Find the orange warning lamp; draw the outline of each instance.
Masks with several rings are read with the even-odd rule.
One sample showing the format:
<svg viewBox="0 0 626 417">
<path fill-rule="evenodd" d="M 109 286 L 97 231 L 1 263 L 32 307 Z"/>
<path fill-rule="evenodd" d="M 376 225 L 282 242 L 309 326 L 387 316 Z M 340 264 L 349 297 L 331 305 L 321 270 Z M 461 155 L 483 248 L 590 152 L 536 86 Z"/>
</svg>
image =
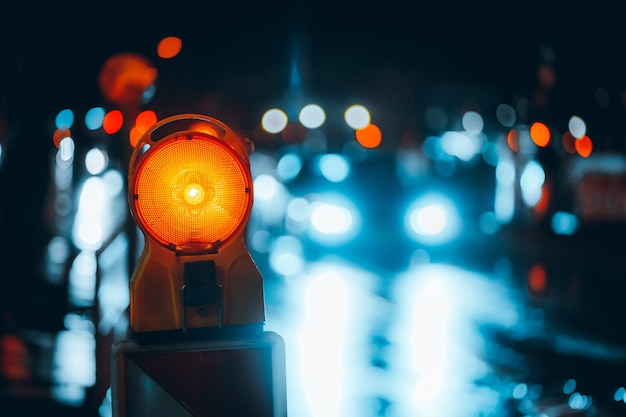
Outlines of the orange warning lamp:
<svg viewBox="0 0 626 417">
<path fill-rule="evenodd" d="M 262 327 L 264 320 L 264 302 L 262 278 L 244 243 L 243 234 L 253 205 L 253 187 L 246 142 L 225 124 L 211 117 L 195 114 L 182 114 L 164 119 L 147 130 L 136 145 L 130 158 L 128 195 L 131 213 L 144 236 L 144 248 L 130 280 L 130 326 L 136 333 L 170 331 L 187 333 L 190 329 Z"/>
</svg>

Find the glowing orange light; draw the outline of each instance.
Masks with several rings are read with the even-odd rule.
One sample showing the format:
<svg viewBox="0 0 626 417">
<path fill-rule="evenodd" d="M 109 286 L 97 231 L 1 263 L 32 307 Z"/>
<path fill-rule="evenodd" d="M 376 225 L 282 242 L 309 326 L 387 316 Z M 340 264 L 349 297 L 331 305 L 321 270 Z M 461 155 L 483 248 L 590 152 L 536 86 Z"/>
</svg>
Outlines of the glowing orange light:
<svg viewBox="0 0 626 417">
<path fill-rule="evenodd" d="M 576 140 L 575 143 L 575 148 L 579 155 L 585 158 L 589 156 L 592 152 L 593 144 L 589 136 L 586 135 L 581 138 Z"/>
<path fill-rule="evenodd" d="M 550 131 L 548 127 L 544 123 L 540 122 L 535 122 L 531 125 L 529 133 L 532 141 L 538 146 L 543 147 L 547 146 L 550 140 Z"/>
<path fill-rule="evenodd" d="M 256 326 L 265 320 L 262 278 L 244 243 L 243 234 L 253 205 L 253 185 L 248 155 L 243 139 L 228 126 L 216 119 L 198 114 L 183 114 L 166 118 L 149 127 L 135 144 L 129 163 L 128 200 L 131 214 L 144 235 L 144 249 L 130 280 L 129 321 L 132 329 L 138 333 L 146 332 L 180 330 L 184 333 L 202 328 L 218 328 L 242 324 Z"/>
<path fill-rule="evenodd" d="M 104 117 L 102 127 L 103 125 L 103 129 L 106 133 L 111 135 L 116 133 L 122 128 L 124 118 L 120 110 L 112 110 L 107 113 Z"/>
<path fill-rule="evenodd" d="M 535 293 L 541 293 L 545 291 L 547 279 L 545 268 L 542 264 L 534 264 L 530 269 L 528 273 L 528 284 L 531 291 Z"/>
<path fill-rule="evenodd" d="M 205 133 L 216 138 L 220 138 L 223 140 L 246 160 L 248 155 L 254 152 L 254 144 L 248 138 L 239 138 L 235 140 L 229 135 L 225 135 L 225 132 L 218 126 L 214 124 L 208 123 L 205 121 L 198 120 L 190 124 L 189 129 L 192 130 Z"/>
<path fill-rule="evenodd" d="M 60 148 L 60 143 L 63 139 L 67 137 L 71 137 L 71 133 L 69 129 L 65 128 L 59 128 L 61 129 L 56 129 L 53 135 L 53 142 L 56 148 Z"/>
<path fill-rule="evenodd" d="M 382 140 L 382 134 L 379 128 L 374 124 L 370 123 L 365 127 L 355 130 L 355 137 L 359 144 L 366 148 L 375 148 L 379 146 Z"/>
<path fill-rule="evenodd" d="M 182 41 L 179 37 L 171 36 L 162 39 L 159 43 L 157 47 L 157 54 L 160 58 L 167 59 L 175 57 L 181 51 L 182 47 Z"/>
<path fill-rule="evenodd" d="M 145 131 L 141 131 L 137 126 L 134 126 L 130 129 L 129 134 L 129 141 L 130 145 L 134 148 L 137 144 L 141 138 L 141 137 Z"/>
<path fill-rule="evenodd" d="M 199 184 L 195 183 L 189 183 L 185 188 L 183 192 L 185 201 L 191 205 L 195 206 L 203 202 L 206 194 L 203 187 Z"/>
<path fill-rule="evenodd" d="M 251 178 L 240 159 L 228 145 L 213 138 L 200 133 L 195 133 L 172 137 L 165 143 L 159 143 L 158 149 L 153 152 L 148 151 L 137 170 L 132 199 L 140 224 L 148 234 L 165 246 L 202 249 L 222 243 L 235 233 L 243 224 L 250 212 L 252 202 L 251 193 Z"/>
<path fill-rule="evenodd" d="M 514 152 L 519 152 L 519 132 L 516 130 L 510 130 L 507 135 L 507 143 L 510 149 Z"/>
<path fill-rule="evenodd" d="M 157 122 L 157 118 L 156 113 L 152 110 L 144 110 L 136 116 L 135 120 L 135 124 L 143 134 L 152 126 Z"/>
<path fill-rule="evenodd" d="M 135 120 L 135 125 L 131 129 L 129 136 L 129 140 L 132 147 L 135 147 L 138 142 L 143 134 L 151 127 L 157 122 L 157 117 L 155 112 L 151 110 L 145 110 L 138 114 Z"/>
</svg>

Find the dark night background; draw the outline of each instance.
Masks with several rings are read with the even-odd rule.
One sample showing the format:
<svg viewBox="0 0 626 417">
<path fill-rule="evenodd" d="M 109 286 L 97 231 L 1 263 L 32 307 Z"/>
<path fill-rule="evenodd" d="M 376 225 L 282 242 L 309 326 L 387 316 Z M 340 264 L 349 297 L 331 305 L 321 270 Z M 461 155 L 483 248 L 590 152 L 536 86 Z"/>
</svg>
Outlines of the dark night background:
<svg viewBox="0 0 626 417">
<path fill-rule="evenodd" d="M 435 132 L 424 115 L 431 104 L 451 109 L 453 115 L 468 107 L 484 113 L 485 125 L 497 125 L 493 109 L 500 103 L 532 102 L 520 115 L 520 123 L 540 120 L 563 133 L 572 114 L 584 118 L 596 152 L 622 156 L 626 150 L 626 7 L 618 2 L 557 3 L 545 2 L 323 2 L 296 3 L 175 3 L 159 5 L 115 4 L 22 4 L 0 14 L 0 277 L 1 334 L 19 334 L 23 328 L 51 335 L 64 329 L 67 311 L 67 286 L 46 283 L 45 252 L 56 229 L 48 195 L 51 188 L 50 165 L 55 149 L 52 139 L 55 114 L 68 107 L 81 115 L 94 106 L 109 106 L 98 87 L 98 75 L 105 60 L 116 53 L 133 52 L 149 58 L 159 70 L 154 98 L 148 104 L 163 116 L 188 112 L 210 114 L 254 138 L 264 109 L 325 100 L 328 111 L 340 111 L 355 100 L 367 103 L 383 133 L 379 164 L 361 167 L 362 180 L 372 193 L 398 190 L 375 182 L 390 169 L 384 164 L 403 147 L 402 131 L 413 130 L 418 144 Z M 554 275 L 556 303 L 547 308 L 546 316 L 563 319 L 556 328 L 580 328 L 625 351 L 626 343 L 622 328 L 624 279 L 623 242 L 624 218 L 591 224 L 571 240 L 546 236 L 545 224 L 521 216 L 495 241 L 457 251 L 462 263 L 474 256 L 487 263 L 509 249 L 522 270 L 534 257 L 544 260 Z M 578 361 L 547 348 L 549 335 L 535 338 L 496 329 L 484 329 L 486 336 L 503 350 L 513 350 L 528 359 L 526 371 L 547 389 L 571 369 L 587 378 L 594 395 L 602 396 L 624 382 L 624 359 L 615 364 Z M 66 414 L 89 415 L 100 403 L 100 386 L 88 394 L 86 408 L 63 407 L 47 399 L 32 402 Z M 156 43 L 170 34 L 183 39 L 182 53 L 170 61 L 157 61 Z M 516 412 L 483 415 L 503 416 L 626 415 L 622 404 L 614 408 L 585 409 L 581 414 Z M 397 240 L 398 250 L 387 249 L 388 259 L 369 258 L 370 263 L 380 262 L 381 274 L 406 266 L 395 262 L 414 250 Z M 29 398 L 14 394 L 10 380 L 2 380 L 2 405 L 38 411 Z M 548 149 L 541 156 L 547 172 L 557 172 L 565 165 Z M 575 285 L 594 303 L 574 305 L 563 302 Z M 281 142 L 258 139 L 255 149 L 270 154 L 282 153 Z M 476 188 L 491 182 L 478 171 L 458 182 Z M 383 200 L 374 200 L 362 210 L 387 216 Z M 394 416 L 387 398 L 381 398 L 375 416 Z M 112 156 L 123 166 L 124 145 L 109 145 Z M 379 246 L 390 245 L 387 236 L 383 231 L 373 239 Z M 267 282 L 281 288 L 281 280 L 267 271 Z M 329 124 L 340 138 L 342 129 L 329 117 Z M 382 230 L 393 221 L 377 219 Z M 555 190 L 565 190 L 569 185 L 556 183 Z M 294 84 L 293 69 L 298 69 L 299 82 Z M 87 139 L 80 153 L 97 139 Z M 281 298 L 269 291 L 268 302 Z M 511 364 L 497 363 L 504 373 Z M 267 267 L 262 253 L 258 265 Z M 544 68 L 554 82 L 546 82 Z M 372 338 L 385 345 L 377 333 Z M 606 96 L 598 100 L 599 88 Z M 573 265 L 562 258 L 575 258 Z"/>
</svg>

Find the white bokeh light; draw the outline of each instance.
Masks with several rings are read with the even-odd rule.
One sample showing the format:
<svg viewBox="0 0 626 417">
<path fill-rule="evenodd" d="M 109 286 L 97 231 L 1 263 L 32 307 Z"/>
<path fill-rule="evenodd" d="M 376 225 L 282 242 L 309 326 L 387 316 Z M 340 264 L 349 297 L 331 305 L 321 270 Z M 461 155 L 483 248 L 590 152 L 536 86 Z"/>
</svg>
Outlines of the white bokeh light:
<svg viewBox="0 0 626 417">
<path fill-rule="evenodd" d="M 542 166 L 536 161 L 530 161 L 524 168 L 520 177 L 520 186 L 523 200 L 527 206 L 532 207 L 538 204 L 542 196 L 542 188 L 545 182 L 546 177 Z"/>
<path fill-rule="evenodd" d="M 91 148 L 87 153 L 85 157 L 85 165 L 88 172 L 93 175 L 96 175 L 104 171 L 107 165 L 108 157 L 106 153 L 102 150 L 98 148 Z"/>
<path fill-rule="evenodd" d="M 351 167 L 348 160 L 345 156 L 338 154 L 324 154 L 318 160 L 318 167 L 321 174 L 328 180 L 332 182 L 340 182 L 346 179 L 350 172 Z"/>
<path fill-rule="evenodd" d="M 360 214 L 352 202 L 340 195 L 331 193 L 317 197 L 316 201 L 311 202 L 308 208 L 309 234 L 311 238 L 319 243 L 330 245 L 345 243 L 353 239 L 360 229 Z"/>
<path fill-rule="evenodd" d="M 584 121 L 580 117 L 576 116 L 572 116 L 569 121 L 568 126 L 570 132 L 575 138 L 579 139 L 585 136 L 586 132 L 586 125 Z"/>
<path fill-rule="evenodd" d="M 325 113 L 321 106 L 314 104 L 308 104 L 301 109 L 299 113 L 299 119 L 301 124 L 306 127 L 311 129 L 320 127 L 325 121 L 326 117 Z"/>
<path fill-rule="evenodd" d="M 484 121 L 481 115 L 474 111 L 468 111 L 463 114 L 462 119 L 462 124 L 464 129 L 468 132 L 476 135 L 481 133 L 483 129 L 484 125 Z"/>
<path fill-rule="evenodd" d="M 460 231 L 460 218 L 454 205 L 446 196 L 436 193 L 428 193 L 417 198 L 408 208 L 405 214 L 404 223 L 407 234 L 415 240 L 422 243 L 435 244 L 442 244 L 450 241 L 457 236 Z"/>
<path fill-rule="evenodd" d="M 370 123 L 371 117 L 369 112 L 364 106 L 355 104 L 348 107 L 345 112 L 344 116 L 347 125 L 356 130 L 366 127 Z"/>
<path fill-rule="evenodd" d="M 266 111 L 263 116 L 261 122 L 262 126 L 264 130 L 270 133 L 278 133 L 282 131 L 286 126 L 288 121 L 288 117 L 284 111 L 277 108 L 273 108 Z"/>
<path fill-rule="evenodd" d="M 339 235 L 347 232 L 352 227 L 352 216 L 350 212 L 347 208 L 332 204 L 320 204 L 313 207 L 311 215 L 311 222 L 314 228 L 320 232 L 326 234 L 332 234 Z"/>
</svg>

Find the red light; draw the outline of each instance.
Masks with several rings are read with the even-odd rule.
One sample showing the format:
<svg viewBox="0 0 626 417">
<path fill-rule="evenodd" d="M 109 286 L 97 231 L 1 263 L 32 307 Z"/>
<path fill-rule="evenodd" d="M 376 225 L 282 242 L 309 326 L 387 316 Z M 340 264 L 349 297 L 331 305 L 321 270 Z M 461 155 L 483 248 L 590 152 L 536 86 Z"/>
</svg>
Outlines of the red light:
<svg viewBox="0 0 626 417">
<path fill-rule="evenodd" d="M 593 144 L 589 136 L 586 135 L 581 138 L 576 140 L 574 144 L 575 144 L 575 148 L 579 155 L 585 158 L 589 156 L 591 153 L 593 148 Z"/>
<path fill-rule="evenodd" d="M 103 129 L 106 133 L 111 135 L 117 133 L 121 128 L 123 124 L 124 119 L 121 110 L 112 110 L 105 115 L 103 121 Z"/>
<path fill-rule="evenodd" d="M 160 58 L 167 59 L 172 58 L 178 55 L 182 48 L 182 41 L 180 38 L 173 36 L 162 38 L 157 47 L 157 54 Z"/>
<path fill-rule="evenodd" d="M 56 148 L 60 148 L 60 142 L 64 139 L 68 137 L 71 137 L 71 133 L 69 129 L 67 128 L 59 128 L 61 129 L 56 129 L 53 135 L 53 142 Z"/>
<path fill-rule="evenodd" d="M 355 130 L 355 135 L 357 140 L 363 147 L 368 148 L 375 148 L 379 146 L 382 140 L 382 134 L 379 128 L 374 124 L 369 123 L 366 127 L 359 129 Z"/>
</svg>

